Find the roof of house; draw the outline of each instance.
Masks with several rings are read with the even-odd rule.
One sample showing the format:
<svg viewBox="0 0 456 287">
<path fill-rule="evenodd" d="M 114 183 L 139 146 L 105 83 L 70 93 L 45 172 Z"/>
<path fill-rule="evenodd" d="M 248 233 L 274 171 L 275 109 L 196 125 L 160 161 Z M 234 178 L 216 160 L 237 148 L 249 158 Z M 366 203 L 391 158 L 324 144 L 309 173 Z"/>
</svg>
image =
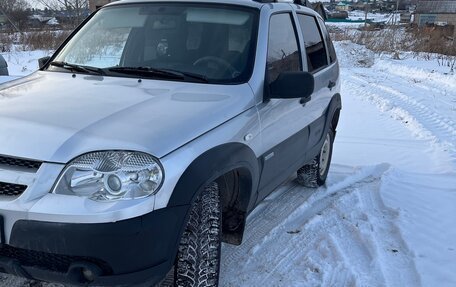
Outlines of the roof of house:
<svg viewBox="0 0 456 287">
<path fill-rule="evenodd" d="M 456 0 L 448 0 L 446 1 L 418 1 L 416 8 L 416 13 L 421 14 L 456 14 Z"/>
</svg>

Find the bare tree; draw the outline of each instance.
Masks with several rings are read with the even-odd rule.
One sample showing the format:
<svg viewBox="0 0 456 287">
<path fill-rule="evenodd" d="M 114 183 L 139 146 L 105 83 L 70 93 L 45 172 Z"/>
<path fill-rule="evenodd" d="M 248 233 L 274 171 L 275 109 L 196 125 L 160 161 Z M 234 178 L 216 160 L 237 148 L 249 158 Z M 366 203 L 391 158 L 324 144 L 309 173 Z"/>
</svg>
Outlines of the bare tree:
<svg viewBox="0 0 456 287">
<path fill-rule="evenodd" d="M 30 7 L 26 0 L 0 0 L 0 13 L 4 14 L 7 18 L 11 25 L 18 31 L 22 31 L 27 25 L 28 17 L 30 14 Z"/>
<path fill-rule="evenodd" d="M 74 17 L 72 25 L 77 25 L 83 21 L 86 15 L 85 14 L 88 8 L 89 2 L 88 0 L 34 0 L 34 2 L 54 11 L 65 11 L 69 13 Z"/>
</svg>

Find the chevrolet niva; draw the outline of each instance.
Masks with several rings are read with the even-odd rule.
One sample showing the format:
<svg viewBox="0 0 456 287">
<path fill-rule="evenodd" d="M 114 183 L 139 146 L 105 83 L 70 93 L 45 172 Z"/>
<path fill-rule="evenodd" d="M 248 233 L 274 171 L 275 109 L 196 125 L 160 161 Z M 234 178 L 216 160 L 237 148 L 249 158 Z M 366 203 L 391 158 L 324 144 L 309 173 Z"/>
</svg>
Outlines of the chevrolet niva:
<svg viewBox="0 0 456 287">
<path fill-rule="evenodd" d="M 146 282 L 151 286 L 165 279 L 176 286 L 218 286 L 221 243 L 241 244 L 247 215 L 269 194 L 297 170 L 297 181 L 307 187 L 317 187 L 324 184 L 328 173 L 341 105 L 339 68 L 334 49 L 322 18 L 314 11 L 299 3 L 264 0 L 126 1 L 113 2 L 92 14 L 62 45 L 52 57 L 40 59 L 40 70 L 30 75 L 0 86 L 0 271 L 27 278 L 75 285 L 132 286 Z"/>
</svg>

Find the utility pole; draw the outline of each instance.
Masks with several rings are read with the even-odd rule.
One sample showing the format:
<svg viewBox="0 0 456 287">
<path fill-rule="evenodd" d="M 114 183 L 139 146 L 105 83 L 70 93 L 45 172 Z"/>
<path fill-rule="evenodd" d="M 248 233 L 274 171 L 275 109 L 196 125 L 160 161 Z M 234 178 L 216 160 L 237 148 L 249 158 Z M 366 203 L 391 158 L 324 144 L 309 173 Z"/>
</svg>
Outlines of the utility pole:
<svg viewBox="0 0 456 287">
<path fill-rule="evenodd" d="M 394 14 L 393 15 L 394 19 L 393 22 L 394 20 L 394 25 L 398 24 L 400 22 L 396 20 L 398 19 L 397 18 L 396 14 L 399 14 L 399 9 L 398 11 L 399 3 L 400 0 L 397 0 L 396 3 L 396 10 Z"/>
</svg>

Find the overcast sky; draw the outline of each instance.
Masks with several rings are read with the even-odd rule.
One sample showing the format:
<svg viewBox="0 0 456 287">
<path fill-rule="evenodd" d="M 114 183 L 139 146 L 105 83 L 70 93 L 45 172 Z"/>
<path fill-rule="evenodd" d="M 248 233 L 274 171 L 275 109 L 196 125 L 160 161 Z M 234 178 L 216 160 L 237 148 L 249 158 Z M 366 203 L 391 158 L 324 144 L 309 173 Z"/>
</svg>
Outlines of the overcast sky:
<svg viewBox="0 0 456 287">
<path fill-rule="evenodd" d="M 37 1 L 35 0 L 29 0 L 27 1 L 32 8 L 44 9 L 43 8 L 45 7 Z"/>
</svg>

